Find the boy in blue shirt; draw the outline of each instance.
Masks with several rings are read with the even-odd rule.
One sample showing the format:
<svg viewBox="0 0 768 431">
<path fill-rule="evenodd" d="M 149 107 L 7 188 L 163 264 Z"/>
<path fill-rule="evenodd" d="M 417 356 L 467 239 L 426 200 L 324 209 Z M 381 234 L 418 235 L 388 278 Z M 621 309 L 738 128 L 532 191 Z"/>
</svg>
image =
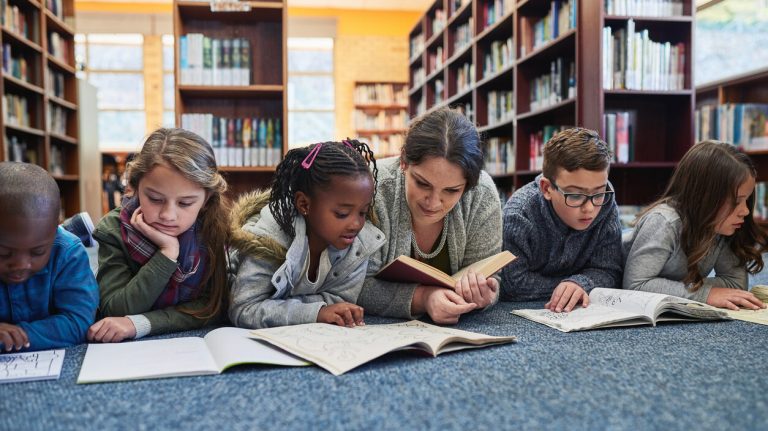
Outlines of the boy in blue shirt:
<svg viewBox="0 0 768 431">
<path fill-rule="evenodd" d="M 594 287 L 621 288 L 622 270 L 621 227 L 613 190 L 608 180 L 609 168 L 612 158 L 610 149 L 596 132 L 581 128 L 571 128 L 556 134 L 545 144 L 542 174 L 533 181 L 515 192 L 506 204 L 503 211 L 503 249 L 510 251 L 518 258 L 502 270 L 501 298 L 505 300 L 522 301 L 549 299 L 544 307 L 555 312 L 570 311 L 581 302 L 586 307 L 589 302 L 588 294 Z"/>
<path fill-rule="evenodd" d="M 98 286 L 89 264 L 86 252 L 80 239 L 57 225 L 60 208 L 59 190 L 55 180 L 44 170 L 36 165 L 13 162 L 1 162 L 0 167 L 0 268 L 0 347 L 3 351 L 20 350 L 39 350 L 69 346 L 83 342 L 88 328 L 93 323 L 98 302 Z"/>
</svg>

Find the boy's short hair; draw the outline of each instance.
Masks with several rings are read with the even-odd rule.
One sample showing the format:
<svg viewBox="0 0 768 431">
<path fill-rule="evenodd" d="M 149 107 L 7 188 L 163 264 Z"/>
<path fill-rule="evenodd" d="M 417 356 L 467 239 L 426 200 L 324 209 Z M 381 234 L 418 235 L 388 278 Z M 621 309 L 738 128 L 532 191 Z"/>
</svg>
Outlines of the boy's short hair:
<svg viewBox="0 0 768 431">
<path fill-rule="evenodd" d="M 56 182 L 47 171 L 37 165 L 17 162 L 0 162 L 0 214 L 7 215 L 11 214 L 29 217 L 37 217 L 48 215 L 54 217 L 53 221 L 57 222 L 60 209 L 60 192 Z"/>
<path fill-rule="evenodd" d="M 601 139 L 597 132 L 583 128 L 577 127 L 564 130 L 554 135 L 544 146 L 543 170 L 543 176 L 551 180 L 557 175 L 558 169 L 562 168 L 569 172 L 581 169 L 592 171 L 603 171 L 609 168 L 612 157 L 612 153 L 607 143 Z"/>
</svg>

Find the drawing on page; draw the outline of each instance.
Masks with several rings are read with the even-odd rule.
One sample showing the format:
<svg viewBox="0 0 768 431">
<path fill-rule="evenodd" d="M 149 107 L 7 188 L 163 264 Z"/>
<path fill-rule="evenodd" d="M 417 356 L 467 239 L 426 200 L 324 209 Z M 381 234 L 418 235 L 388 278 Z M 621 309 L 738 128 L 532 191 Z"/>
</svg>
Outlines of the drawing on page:
<svg viewBox="0 0 768 431">
<path fill-rule="evenodd" d="M 11 355 L 0 355 L 0 377 L 5 378 L 41 377 L 49 375 L 56 360 L 60 360 L 61 354 L 57 351 L 44 351 L 42 352 L 34 352 Z"/>
</svg>

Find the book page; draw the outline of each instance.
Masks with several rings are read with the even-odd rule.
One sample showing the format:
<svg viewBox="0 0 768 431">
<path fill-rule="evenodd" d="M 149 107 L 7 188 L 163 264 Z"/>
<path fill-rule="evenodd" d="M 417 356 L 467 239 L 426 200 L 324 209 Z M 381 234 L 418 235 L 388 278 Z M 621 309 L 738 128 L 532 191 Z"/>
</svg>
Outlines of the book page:
<svg viewBox="0 0 768 431">
<path fill-rule="evenodd" d="M 407 348 L 416 348 L 436 355 L 441 344 L 454 337 L 473 339 L 478 343 L 481 339 L 491 342 L 500 338 L 471 333 L 427 324 L 417 321 L 384 325 L 369 325 L 352 328 L 341 327 L 334 325 L 316 323 L 258 330 L 252 331 L 251 336 L 256 338 L 263 339 L 287 351 L 310 361 L 336 375 L 341 374 L 392 351 Z"/>
<path fill-rule="evenodd" d="M 751 310 L 747 309 L 741 309 L 737 311 L 731 310 L 725 310 L 728 316 L 734 319 L 764 325 L 768 325 L 768 309 Z"/>
<path fill-rule="evenodd" d="M 594 329 L 602 327 L 639 325 L 652 323 L 641 315 L 597 303 L 591 303 L 587 308 L 579 307 L 569 312 L 562 312 L 558 313 L 543 309 L 525 309 L 512 311 L 511 313 L 565 332 Z"/>
<path fill-rule="evenodd" d="M 0 355 L 0 383 L 5 383 L 53 379 L 59 379 L 65 353 L 64 349 L 42 351 L 4 354 Z"/>
<path fill-rule="evenodd" d="M 149 378 L 217 374 L 219 370 L 208 350 L 204 340 L 198 337 L 177 338 L 102 344 L 89 344 L 78 378 L 78 383 L 91 383 L 112 381 L 133 380 Z"/>
<path fill-rule="evenodd" d="M 486 258 L 472 264 L 456 272 L 451 278 L 455 281 L 460 280 L 463 274 L 471 270 L 482 274 L 487 278 L 493 275 L 516 258 L 511 252 L 505 250 L 495 255 Z"/>
<path fill-rule="evenodd" d="M 246 328 L 222 327 L 209 332 L 204 338 L 207 347 L 217 366 L 218 370 L 222 372 L 232 366 L 248 363 L 293 366 L 306 366 L 312 364 L 275 348 L 267 343 L 260 340 L 253 339 L 249 337 L 251 330 Z"/>
<path fill-rule="evenodd" d="M 680 303 L 693 302 L 681 298 L 677 298 L 667 295 L 649 292 L 630 290 L 599 288 L 595 288 L 589 293 L 590 304 L 598 304 L 632 313 L 643 315 L 649 319 L 649 321 L 655 319 L 657 310 L 659 310 L 660 304 L 671 301 Z"/>
</svg>

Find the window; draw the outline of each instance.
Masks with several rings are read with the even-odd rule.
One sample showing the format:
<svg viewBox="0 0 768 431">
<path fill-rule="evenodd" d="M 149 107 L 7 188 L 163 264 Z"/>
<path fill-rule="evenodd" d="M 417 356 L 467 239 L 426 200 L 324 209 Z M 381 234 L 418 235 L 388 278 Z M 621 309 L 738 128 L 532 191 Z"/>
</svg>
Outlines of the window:
<svg viewBox="0 0 768 431">
<path fill-rule="evenodd" d="M 288 131 L 289 147 L 302 146 L 316 142 L 335 140 L 335 89 L 333 75 L 333 38 L 304 38 L 290 37 L 288 41 L 288 86 L 287 90 L 288 102 Z"/>
<path fill-rule="evenodd" d="M 174 39 L 173 35 L 162 35 L 162 42 L 163 86 L 163 116 L 162 121 L 163 127 L 175 127 L 175 115 L 174 111 L 175 107 L 174 78 Z"/>
<path fill-rule="evenodd" d="M 105 148 L 134 149 L 138 147 L 146 133 L 144 77 L 144 37 L 139 34 L 77 34 L 75 38 L 76 44 L 76 60 L 79 69 L 78 76 L 93 84 L 98 90 L 97 102 L 99 113 L 99 146 Z"/>
</svg>

